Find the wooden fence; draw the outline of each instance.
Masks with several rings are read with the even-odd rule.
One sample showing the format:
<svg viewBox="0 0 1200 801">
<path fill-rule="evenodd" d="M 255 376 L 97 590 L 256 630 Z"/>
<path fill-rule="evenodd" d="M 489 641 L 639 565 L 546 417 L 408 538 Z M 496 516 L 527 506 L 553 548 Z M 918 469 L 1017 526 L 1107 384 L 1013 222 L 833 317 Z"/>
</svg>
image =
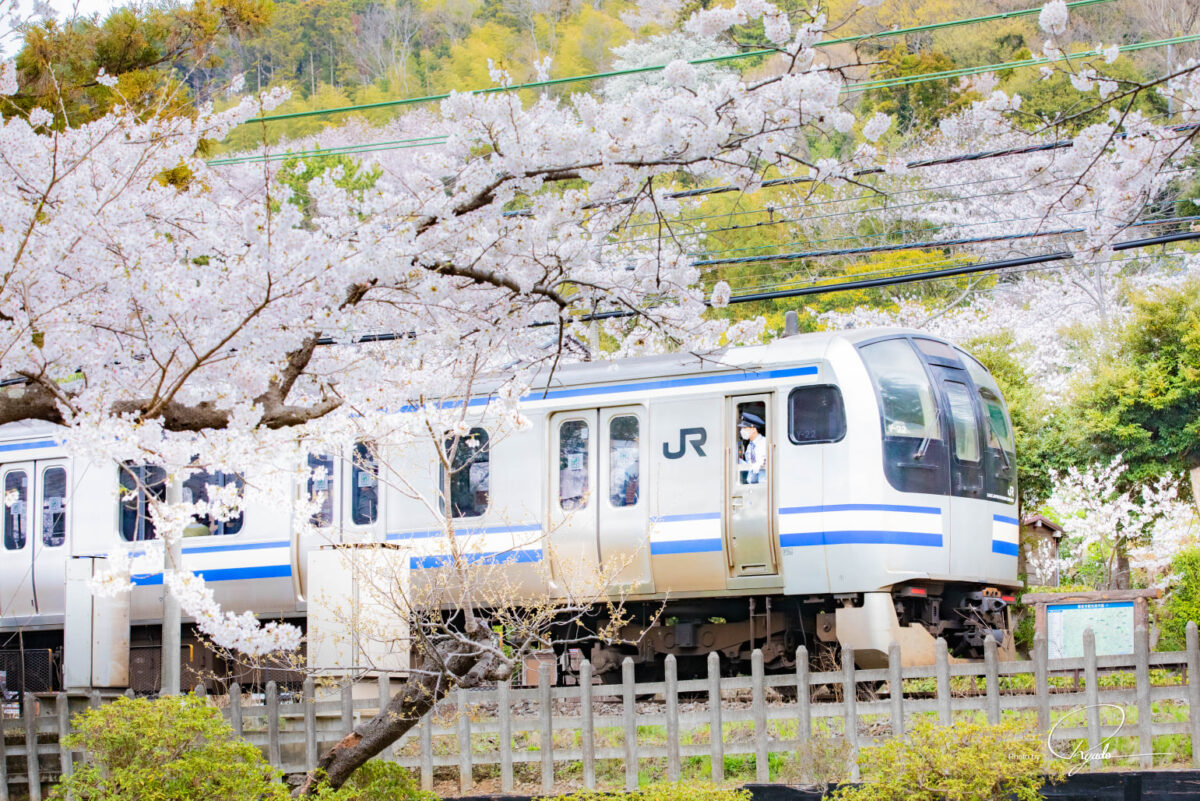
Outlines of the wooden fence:
<svg viewBox="0 0 1200 801">
<path fill-rule="evenodd" d="M 935 716 L 944 725 L 967 713 L 998 722 L 1005 712 L 1023 712 L 1059 741 L 1085 741 L 1095 753 L 1112 737 L 1136 739 L 1141 767 L 1151 767 L 1154 736 L 1183 735 L 1200 742 L 1200 668 L 1200 644 L 1195 623 L 1188 624 L 1186 651 L 1150 653 L 1146 630 L 1138 628 L 1134 655 L 1097 656 L 1091 631 L 1085 633 L 1083 658 L 1049 660 L 1044 640 L 1038 640 L 1029 661 L 999 662 L 992 642 L 982 663 L 951 663 L 943 640 L 938 640 L 935 665 L 900 669 L 899 647 L 892 644 L 889 669 L 858 670 L 847 657 L 838 671 L 810 671 L 806 649 L 797 649 L 795 674 L 764 675 L 762 652 L 753 652 L 751 677 L 721 677 L 716 653 L 709 656 L 707 678 L 678 681 L 674 658 L 667 657 L 663 682 L 635 683 L 632 662 L 626 659 L 620 684 L 592 684 L 590 664 L 584 662 L 579 687 L 551 687 L 546 671 L 538 688 L 520 689 L 504 684 L 481 690 L 457 690 L 383 756 L 418 771 L 423 786 L 432 790 L 436 771 L 457 773 L 459 792 L 471 792 L 478 767 L 497 772 L 502 792 L 513 792 L 518 769 L 548 794 L 568 765 L 575 783 L 596 787 L 598 765 L 622 764 L 626 788 L 637 787 L 639 764 L 654 759 L 670 779 L 679 779 L 685 759 L 709 761 L 713 779 L 723 779 L 728 755 L 753 755 L 756 781 L 769 780 L 769 754 L 796 754 L 813 737 L 837 736 L 851 757 L 870 740 L 901 734 L 914 716 Z M 247 704 L 235 684 L 228 696 L 213 696 L 236 731 L 261 748 L 273 766 L 297 773 L 315 765 L 319 753 L 376 711 L 393 686 L 387 675 L 378 682 L 378 698 L 357 697 L 349 684 L 322 696 L 310 677 L 302 694 L 284 698 L 272 681 L 259 703 Z M 104 703 L 98 692 L 88 696 L 26 696 L 20 721 L 6 721 L 0 743 L 0 801 L 8 801 L 10 786 L 27 788 L 32 801 L 40 801 L 42 782 L 54 780 L 85 755 L 66 753 L 58 744 L 76 708 Z M 1153 703 L 1172 701 L 1187 709 L 1186 720 L 1154 722 Z M 1101 675 L 1116 670 L 1133 671 L 1134 686 L 1102 686 Z M 1130 724 L 1103 719 L 1101 704 L 1133 712 Z M 1168 668 L 1169 683 L 1152 685 L 1151 668 Z M 1192 763 L 1200 768 L 1200 748 L 1193 748 Z M 656 727 L 653 746 L 644 727 Z"/>
</svg>

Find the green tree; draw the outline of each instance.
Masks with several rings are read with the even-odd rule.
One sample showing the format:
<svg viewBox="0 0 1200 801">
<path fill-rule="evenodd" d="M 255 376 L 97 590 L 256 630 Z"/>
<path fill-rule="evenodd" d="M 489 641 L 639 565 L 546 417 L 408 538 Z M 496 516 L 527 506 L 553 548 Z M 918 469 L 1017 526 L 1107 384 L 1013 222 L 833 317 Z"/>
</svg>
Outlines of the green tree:
<svg viewBox="0 0 1200 801">
<path fill-rule="evenodd" d="M 1186 646 L 1186 627 L 1190 621 L 1200 621 L 1200 549 L 1192 548 L 1178 554 L 1172 562 L 1173 573 L 1177 578 L 1176 584 L 1160 607 L 1159 622 L 1161 634 L 1158 646 L 1159 650 L 1183 650 Z"/>
<path fill-rule="evenodd" d="M 20 90 L 7 101 L 23 112 L 37 106 L 56 114 L 56 126 L 82 124 L 105 115 L 118 104 L 145 114 L 191 114 L 202 67 L 219 63 L 216 48 L 226 37 L 241 35 L 265 26 L 273 9 L 270 0 L 196 0 L 191 4 L 120 8 L 100 22 L 96 18 L 80 17 L 61 23 L 52 18 L 24 29 L 23 45 L 16 58 Z M 97 80 L 100 71 L 117 78 L 117 85 L 110 88 Z"/>
<path fill-rule="evenodd" d="M 1073 87 L 1067 74 L 1057 69 L 1049 78 L 1043 80 L 1039 72 L 1031 67 L 1011 71 L 1010 75 L 1002 81 L 1000 89 L 1022 96 L 1019 121 L 1031 130 L 1063 120 L 1063 133 L 1073 135 L 1089 125 L 1106 121 L 1109 108 L 1126 109 L 1132 98 L 1132 108 L 1149 116 L 1165 115 L 1167 108 L 1165 100 L 1155 91 L 1142 91 L 1134 97 L 1114 98 L 1102 103 L 1095 92 L 1081 93 Z M 1122 92 L 1132 84 L 1143 81 L 1144 77 L 1130 59 L 1122 57 L 1111 64 L 1098 64 L 1098 70 L 1103 77 L 1117 81 Z M 1017 58 L 1026 58 L 1030 55 L 1027 50 L 1017 54 Z"/>
<path fill-rule="evenodd" d="M 930 80 L 918 83 L 899 85 L 867 90 L 863 95 L 862 113 L 879 112 L 894 115 L 899 132 L 927 128 L 966 108 L 980 96 L 973 91 L 959 91 L 954 82 L 945 80 Z M 956 65 L 950 57 L 940 52 L 929 50 L 910 52 L 905 46 L 898 46 L 879 54 L 882 63 L 873 69 L 872 80 L 888 80 L 922 75 L 954 69 Z"/>
<path fill-rule="evenodd" d="M 1134 299 L 1132 316 L 1125 327 L 1116 352 L 1098 367 L 1095 379 L 1080 392 L 1077 406 L 1079 419 L 1102 450 L 1110 454 L 1123 453 L 1130 479 L 1136 482 L 1200 466 L 1200 280 L 1194 279 L 1177 288 L 1162 288 Z"/>
</svg>

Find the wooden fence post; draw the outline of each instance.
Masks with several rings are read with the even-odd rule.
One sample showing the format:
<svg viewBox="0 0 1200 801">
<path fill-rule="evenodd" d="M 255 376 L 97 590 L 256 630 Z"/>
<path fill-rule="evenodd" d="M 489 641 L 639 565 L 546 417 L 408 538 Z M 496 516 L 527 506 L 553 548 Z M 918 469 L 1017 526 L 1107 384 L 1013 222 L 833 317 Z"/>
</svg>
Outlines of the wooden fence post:
<svg viewBox="0 0 1200 801">
<path fill-rule="evenodd" d="M 382 714 L 387 710 L 389 702 L 391 698 L 390 687 L 390 674 L 382 671 L 377 677 L 378 701 L 378 713 Z M 379 755 L 382 758 L 394 758 L 398 744 L 394 743 Z"/>
<path fill-rule="evenodd" d="M 1000 723 L 1001 711 L 1001 706 L 999 690 L 999 677 L 997 655 L 997 645 L 994 637 L 988 636 L 984 643 L 984 652 L 987 719 L 989 723 L 994 725 Z"/>
<path fill-rule="evenodd" d="M 767 712 L 765 698 L 764 664 L 762 650 L 757 648 L 752 651 L 751 667 L 752 671 L 752 699 L 755 745 L 755 770 L 756 782 L 769 782 Z"/>
<path fill-rule="evenodd" d="M 1050 726 L 1049 683 L 1048 660 L 1048 645 L 1045 636 L 1037 636 L 1034 641 L 1033 654 L 1038 727 L 1041 732 L 1049 732 Z"/>
<path fill-rule="evenodd" d="M 426 715 L 421 725 L 420 734 L 420 767 L 422 789 L 429 792 L 433 791 L 433 783 L 434 779 L 433 767 L 432 732 L 436 703 Z"/>
<path fill-rule="evenodd" d="M 952 714 L 948 650 L 945 638 L 939 637 L 935 644 L 935 663 L 937 704 L 939 723 L 943 726 L 949 726 L 952 722 Z"/>
<path fill-rule="evenodd" d="M 1139 753 L 1140 766 L 1145 769 L 1151 768 L 1153 763 L 1152 709 L 1150 696 L 1151 686 L 1149 663 L 1149 632 L 1144 623 L 1139 623 L 1135 628 L 1135 696 L 1138 710 Z"/>
<path fill-rule="evenodd" d="M 512 737 L 510 707 L 510 701 L 511 679 L 506 679 L 497 685 L 498 701 L 499 733 L 499 754 L 501 769 L 501 789 L 503 793 L 513 793 L 514 781 L 512 750 Z"/>
<path fill-rule="evenodd" d="M 802 645 L 796 648 L 796 680 L 798 737 L 801 742 L 806 742 L 811 736 L 811 728 L 810 683 L 808 653 L 806 647 Z"/>
<path fill-rule="evenodd" d="M 458 750 L 459 778 L 460 791 L 464 793 L 473 787 L 473 769 L 471 747 L 471 725 L 467 695 L 467 691 L 460 687 L 455 693 L 456 709 L 456 729 Z"/>
<path fill-rule="evenodd" d="M 723 741 L 719 654 L 711 651 L 708 657 L 708 694 L 710 721 L 710 743 L 711 777 L 714 782 L 724 782 L 724 764 Z"/>
<path fill-rule="evenodd" d="M 59 693 L 56 699 L 56 706 L 58 729 L 61 773 L 64 778 L 73 775 L 73 754 L 63 743 L 70 733 L 70 722 L 69 699 L 66 693 Z"/>
<path fill-rule="evenodd" d="M 553 736 L 553 706 L 551 674 L 551 665 L 548 661 L 539 664 L 538 673 L 539 709 L 541 726 L 539 736 L 541 767 L 542 793 L 547 796 L 552 794 L 554 785 Z"/>
<path fill-rule="evenodd" d="M 581 739 L 581 750 L 584 788 L 590 790 L 595 789 L 595 743 L 593 697 L 593 669 L 590 661 L 584 660 L 581 665 L 580 672 Z"/>
<path fill-rule="evenodd" d="M 24 693 L 24 712 L 27 772 L 28 778 L 28 793 L 30 801 L 41 801 L 41 779 L 38 746 L 37 700 L 32 693 Z"/>
<path fill-rule="evenodd" d="M 902 737 L 904 733 L 904 722 L 903 699 L 904 701 L 902 659 L 901 648 L 898 642 L 893 641 L 889 643 L 888 667 L 889 671 L 889 694 L 892 737 Z"/>
<path fill-rule="evenodd" d="M 228 696 L 230 708 L 230 724 L 236 737 L 242 737 L 244 729 L 242 703 L 242 692 L 239 683 L 235 682 L 230 685 Z"/>
<path fill-rule="evenodd" d="M 8 785 L 7 756 L 7 747 L 5 730 L 3 717 L 0 714 L 0 801 L 10 801 L 10 795 Z"/>
<path fill-rule="evenodd" d="M 848 749 L 848 758 L 851 764 L 851 781 L 859 781 L 859 771 L 857 762 L 858 752 L 857 708 L 857 684 L 855 676 L 854 649 L 848 646 L 842 648 L 841 654 L 843 678 L 844 735 Z"/>
<path fill-rule="evenodd" d="M 1087 724 L 1089 748 L 1093 753 L 1097 753 L 1100 747 L 1101 739 L 1101 732 L 1097 659 L 1094 633 L 1089 626 L 1083 633 L 1084 668 L 1086 684 L 1085 691 L 1085 702 L 1087 706 Z"/>
<path fill-rule="evenodd" d="M 306 770 L 311 771 L 317 767 L 319 757 L 318 750 L 315 680 L 311 675 L 306 677 L 303 686 L 304 721 L 305 735 L 305 760 Z"/>
<path fill-rule="evenodd" d="M 1193 767 L 1200 768 L 1200 635 L 1195 621 L 1188 621 L 1186 628 L 1187 669 L 1188 677 L 1189 719 Z"/>
<path fill-rule="evenodd" d="M 638 772 L 636 706 L 634 664 L 631 657 L 625 657 L 622 664 L 623 707 L 625 769 L 625 780 L 626 790 L 631 792 L 638 788 Z"/>
<path fill-rule="evenodd" d="M 666 721 L 668 764 L 667 772 L 669 781 L 678 782 L 681 776 L 681 760 L 678 695 L 677 661 L 674 654 L 668 654 L 664 661 L 664 694 Z"/>
<path fill-rule="evenodd" d="M 279 703 L 278 687 L 276 681 L 268 681 L 266 688 L 266 707 L 268 738 L 268 760 L 270 765 L 277 768 L 282 767 L 280 740 Z"/>
<path fill-rule="evenodd" d="M 346 677 L 342 681 L 340 689 L 340 717 L 342 733 L 343 735 L 353 730 L 354 726 L 354 709 L 353 684 L 350 678 Z"/>
</svg>

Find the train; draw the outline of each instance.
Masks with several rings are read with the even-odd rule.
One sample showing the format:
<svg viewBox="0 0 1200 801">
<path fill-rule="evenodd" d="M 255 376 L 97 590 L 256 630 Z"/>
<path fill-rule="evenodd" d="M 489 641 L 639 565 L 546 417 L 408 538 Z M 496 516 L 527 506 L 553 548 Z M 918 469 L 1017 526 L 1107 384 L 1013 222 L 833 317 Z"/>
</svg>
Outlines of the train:
<svg viewBox="0 0 1200 801">
<path fill-rule="evenodd" d="M 1011 420 L 997 382 L 979 360 L 950 342 L 916 330 L 877 328 L 793 334 L 759 345 L 565 365 L 537 380 L 520 405 L 530 425 L 500 438 L 490 433 L 485 403 L 470 418 L 461 468 L 448 474 L 426 448 L 393 453 L 386 443 L 357 443 L 346 454 L 312 453 L 296 481 L 296 496 L 319 501 L 311 526 L 293 531 L 288 513 L 249 505 L 228 521 L 196 520 L 182 544 L 184 567 L 203 575 L 224 608 L 305 624 L 310 553 L 329 541 L 389 543 L 411 549 L 412 575 L 444 565 L 445 513 L 476 559 L 493 562 L 513 586 L 549 597 L 562 590 L 555 577 L 581 569 L 619 563 L 612 581 L 625 610 L 621 639 L 560 649 L 557 676 L 569 677 L 583 655 L 600 677 L 617 675 L 626 656 L 651 673 L 667 653 L 698 670 L 713 650 L 731 670 L 748 665 L 752 649 L 761 648 L 768 671 L 793 668 L 796 648 L 853 649 L 859 667 L 885 666 L 890 642 L 900 642 L 905 664 L 932 663 L 936 638 L 944 637 L 956 658 L 980 658 L 989 637 L 1011 654 L 1010 605 L 1019 586 L 1016 454 Z M 201 497 L 208 487 L 244 481 L 239 475 L 196 473 L 174 488 L 154 465 L 84 462 L 69 455 L 48 425 L 19 423 L 0 427 L 0 472 L 5 487 L 4 539 L 0 557 L 0 660 L 19 651 L 29 688 L 28 653 L 62 653 L 70 560 L 131 548 L 156 536 L 146 506 L 153 497 Z M 162 574 L 134 575 L 130 598 L 131 646 L 152 654 L 162 624 Z M 441 510 L 397 489 L 380 471 L 403 470 L 408 487 L 446 498 Z"/>
</svg>

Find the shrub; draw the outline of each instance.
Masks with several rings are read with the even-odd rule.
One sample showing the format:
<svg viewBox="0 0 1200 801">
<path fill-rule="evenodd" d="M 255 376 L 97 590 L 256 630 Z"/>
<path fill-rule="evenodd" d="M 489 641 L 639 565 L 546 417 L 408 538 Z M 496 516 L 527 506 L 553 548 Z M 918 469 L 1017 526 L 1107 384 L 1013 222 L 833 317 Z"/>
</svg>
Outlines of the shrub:
<svg viewBox="0 0 1200 801">
<path fill-rule="evenodd" d="M 606 793 L 584 790 L 562 796 L 541 798 L 534 801 L 750 801 L 751 796 L 748 790 L 720 786 L 706 782 L 660 782 L 643 787 L 632 793 Z"/>
<path fill-rule="evenodd" d="M 288 795 L 278 773 L 268 765 L 256 747 L 236 737 L 218 711 L 201 698 L 182 696 L 153 700 L 120 698 L 111 704 L 79 714 L 74 720 L 75 732 L 64 741 L 70 749 L 86 751 L 91 760 L 76 766 L 74 773 L 58 782 L 51 796 L 56 799 L 72 798 L 78 801 L 192 801 L 286 801 Z"/>
<path fill-rule="evenodd" d="M 438 801 L 438 797 L 433 793 L 421 790 L 416 780 L 407 769 L 393 763 L 372 759 L 356 770 L 341 788 L 334 790 L 326 786 L 321 788 L 316 795 L 317 801 Z"/>
<path fill-rule="evenodd" d="M 1037 733 L 1012 719 L 995 725 L 978 722 L 959 722 L 952 726 L 941 726 L 931 721 L 917 722 L 905 738 L 887 740 L 883 745 L 864 749 L 858 759 L 862 781 L 860 785 L 842 785 L 828 797 L 833 801 L 1018 801 L 1040 801 L 1039 791 L 1045 780 L 1043 770 L 1057 775 L 1062 763 L 1047 767 L 1043 764 L 1042 741 Z"/>
<path fill-rule="evenodd" d="M 1160 625 L 1161 634 L 1158 645 L 1159 650 L 1183 650 L 1186 646 L 1186 626 L 1189 621 L 1200 621 L 1200 549 L 1193 548 L 1179 553 L 1172 561 L 1172 567 L 1175 578 L 1175 586 L 1161 606 Z"/>
</svg>

